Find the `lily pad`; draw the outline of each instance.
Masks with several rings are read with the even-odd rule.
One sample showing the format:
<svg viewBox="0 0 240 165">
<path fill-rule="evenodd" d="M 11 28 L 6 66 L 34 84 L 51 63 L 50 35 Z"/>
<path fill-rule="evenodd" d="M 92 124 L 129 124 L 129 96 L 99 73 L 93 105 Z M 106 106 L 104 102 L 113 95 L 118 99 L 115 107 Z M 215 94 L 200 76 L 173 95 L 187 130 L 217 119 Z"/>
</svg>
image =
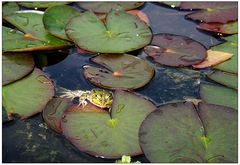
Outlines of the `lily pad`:
<svg viewBox="0 0 240 165">
<path fill-rule="evenodd" d="M 13 82 L 25 76 L 31 72 L 34 68 L 34 62 L 33 58 L 31 54 L 3 54 L 2 58 L 2 62 L 3 68 L 2 66 L 3 72 L 2 81 L 3 85 L 5 85 Z"/>
<path fill-rule="evenodd" d="M 65 117 L 62 121 L 61 124 L 64 136 L 69 140 L 80 150 L 89 154 L 100 157 L 107 158 L 119 158 L 123 155 L 127 155 L 132 156 L 142 154 L 141 148 L 140 148 L 138 140 L 138 132 L 140 125 L 145 117 L 156 108 L 151 102 L 141 97 L 131 93 L 122 91 L 115 91 L 114 95 L 114 99 L 112 107 L 110 114 L 106 111 L 100 109 L 96 107 L 94 109 L 93 105 L 89 104 L 84 109 L 70 108 L 72 109 L 65 112 Z"/>
<path fill-rule="evenodd" d="M 36 68 L 35 68 L 31 74 L 25 77 L 19 81 L 3 86 L 2 91 L 3 101 L 3 105 L 7 111 L 8 115 L 15 114 L 20 115 L 21 119 L 25 119 L 39 112 L 41 112 L 49 100 L 53 97 L 54 93 L 54 91 L 53 82 L 40 70 Z"/>
<path fill-rule="evenodd" d="M 192 19 L 202 21 L 207 23 L 212 22 L 226 23 L 230 21 L 234 21 L 237 20 L 238 16 L 238 6 L 237 2 L 182 2 L 181 5 L 181 9 L 204 9 L 187 15 L 187 17 Z"/>
<path fill-rule="evenodd" d="M 227 37 L 222 38 L 225 39 L 227 42 L 224 43 L 213 47 L 211 49 L 213 50 L 225 52 L 233 54 L 233 57 L 229 60 L 225 62 L 215 66 L 214 68 L 224 71 L 234 73 L 238 73 L 238 35 L 237 34 Z"/>
<path fill-rule="evenodd" d="M 90 59 L 94 62 L 101 65 L 106 68 L 100 68 L 92 66 L 85 65 L 84 68 L 84 74 L 85 78 L 95 85 L 100 87 L 112 89 L 136 89 L 142 87 L 148 83 L 152 78 L 154 74 L 154 68 L 147 62 L 146 61 L 134 56 L 126 54 L 101 54 L 103 55 L 96 56 Z"/>
<path fill-rule="evenodd" d="M 202 99 L 204 102 L 212 104 L 220 105 L 229 107 L 233 108 L 237 110 L 238 108 L 238 95 L 237 90 L 236 90 L 229 88 L 217 85 L 204 83 L 201 83 L 200 86 L 200 95 Z"/>
<path fill-rule="evenodd" d="M 158 35 L 154 35 L 151 45 L 146 46 L 144 49 L 145 53 L 152 57 L 155 61 L 159 63 L 164 65 L 181 67 L 182 66 L 188 66 L 202 62 L 206 57 L 207 53 L 206 48 L 196 41 L 192 39 L 187 37 L 170 34 L 156 34 Z"/>
<path fill-rule="evenodd" d="M 62 132 L 61 127 L 60 125 L 63 113 L 71 104 L 71 100 L 70 99 L 60 98 L 52 98 L 47 104 L 45 108 L 42 113 L 43 118 L 47 125 L 55 131 L 59 133 L 61 133 Z"/>
<path fill-rule="evenodd" d="M 4 3 L 2 6 L 2 12 L 3 16 L 6 16 L 11 14 L 14 13 L 14 12 L 19 10 L 19 7 L 17 3 L 15 2 L 6 2 L 8 3 Z"/>
<path fill-rule="evenodd" d="M 18 4 L 20 4 L 22 6 L 29 8 L 48 8 L 53 6 L 62 5 L 68 4 L 72 2 L 18 2 Z"/>
<path fill-rule="evenodd" d="M 238 76 L 236 74 L 228 73 L 229 72 L 215 71 L 217 72 L 212 73 L 214 74 L 208 75 L 208 79 L 209 78 L 215 81 L 228 87 L 230 87 L 236 89 L 238 88 Z"/>
<path fill-rule="evenodd" d="M 214 32 L 218 32 L 224 34 L 234 34 L 238 33 L 238 21 L 233 21 L 235 22 L 230 22 L 225 24 L 219 23 L 200 23 L 197 27 L 198 29 Z"/>
<path fill-rule="evenodd" d="M 80 48 L 93 52 L 106 53 L 123 53 L 139 49 L 150 43 L 152 37 L 152 33 L 148 26 L 142 21 L 137 17 L 127 13 L 124 11 L 112 11 L 107 14 L 106 23 L 105 25 L 97 16 L 90 12 L 85 12 L 79 16 L 72 18 L 69 22 L 66 27 L 66 32 L 69 38 L 75 42 Z"/>
<path fill-rule="evenodd" d="M 53 49 L 58 49 L 68 47 L 72 45 L 69 42 L 59 39 L 55 37 L 46 31 L 43 25 L 42 20 L 43 16 L 43 12 L 37 11 L 30 11 L 27 10 L 23 11 L 18 11 L 13 14 L 4 17 L 5 20 L 11 24 L 15 26 L 20 30 L 25 33 L 24 36 L 26 39 L 31 40 L 38 40 L 37 46 L 34 41 L 33 46 L 29 46 L 29 47 L 33 47 L 33 50 L 35 45 L 40 48 L 36 49 L 46 50 Z M 20 44 L 22 45 L 23 44 L 16 41 L 15 43 L 17 44 L 16 47 Z M 38 44 L 41 43 L 42 42 L 41 48 Z"/>
<path fill-rule="evenodd" d="M 111 11 L 112 10 L 129 10 L 137 8 L 143 5 L 145 3 L 143 2 L 78 2 L 78 5 L 82 8 L 86 10 L 89 10 L 98 13 L 107 13 Z"/>
<path fill-rule="evenodd" d="M 186 103 L 174 103 L 161 106 L 156 110 L 149 114 L 142 124 L 139 131 L 140 144 L 146 157 L 153 163 L 174 163 L 178 162 L 185 163 L 195 163 L 200 162 L 204 163 L 209 162 L 213 163 L 220 162 L 238 162 L 238 149 L 237 144 L 238 140 L 237 129 L 237 112 L 231 108 L 220 106 L 200 103 L 197 111 L 192 103 Z"/>
<path fill-rule="evenodd" d="M 53 35 L 60 38 L 67 40 L 69 40 L 65 32 L 65 27 L 68 21 L 73 17 L 77 15 L 80 15 L 80 11 L 75 8 L 65 5 L 61 5 L 63 6 L 54 6 L 49 8 L 44 12 L 43 19 L 43 23 L 46 30 Z M 63 13 L 64 10 L 64 15 Z"/>
</svg>

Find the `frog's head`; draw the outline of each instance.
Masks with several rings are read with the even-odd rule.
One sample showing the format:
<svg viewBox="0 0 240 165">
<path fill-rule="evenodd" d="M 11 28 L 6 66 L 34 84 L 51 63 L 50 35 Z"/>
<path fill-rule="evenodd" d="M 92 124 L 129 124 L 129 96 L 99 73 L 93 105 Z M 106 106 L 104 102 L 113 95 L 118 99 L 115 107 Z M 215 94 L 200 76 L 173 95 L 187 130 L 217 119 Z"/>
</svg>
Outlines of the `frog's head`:
<svg viewBox="0 0 240 165">
<path fill-rule="evenodd" d="M 97 106 L 101 108 L 106 108 L 107 106 L 107 108 L 111 107 L 113 99 L 113 95 L 112 92 L 106 90 L 100 89 L 93 89 L 91 93 L 91 102 Z"/>
</svg>

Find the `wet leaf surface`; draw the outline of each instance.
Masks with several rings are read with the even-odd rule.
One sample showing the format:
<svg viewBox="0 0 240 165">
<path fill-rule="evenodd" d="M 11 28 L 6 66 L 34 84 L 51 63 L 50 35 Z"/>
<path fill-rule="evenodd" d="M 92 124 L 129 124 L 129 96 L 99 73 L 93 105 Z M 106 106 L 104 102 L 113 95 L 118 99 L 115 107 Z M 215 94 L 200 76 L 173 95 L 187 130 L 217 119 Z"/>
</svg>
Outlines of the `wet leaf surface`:
<svg viewBox="0 0 240 165">
<path fill-rule="evenodd" d="M 238 7 L 237 2 L 182 2 L 180 8 L 183 9 L 202 9 L 204 10 L 197 11 L 187 15 L 187 18 L 191 18 L 190 19 L 202 21 L 207 23 L 212 22 L 226 23 L 230 21 L 234 21 L 237 20 L 238 16 Z"/>
<path fill-rule="evenodd" d="M 60 5 L 64 5 L 72 2 L 58 2 L 60 1 L 56 2 L 38 2 L 34 1 L 36 2 L 18 2 L 18 4 L 20 4 L 22 6 L 29 8 L 48 8 L 54 6 Z"/>
<path fill-rule="evenodd" d="M 171 163 L 176 162 L 180 163 L 212 162 L 210 163 L 219 162 L 237 162 L 237 111 L 231 108 L 208 104 L 200 104 L 198 112 L 192 103 L 173 103 L 171 104 L 166 104 L 161 106 L 156 110 L 149 114 L 142 124 L 139 132 L 140 144 L 146 157 L 153 163 Z"/>
<path fill-rule="evenodd" d="M 143 119 L 151 112 L 156 108 L 151 102 L 141 97 L 131 93 L 122 91 L 115 91 L 114 95 L 114 99 L 112 107 L 110 114 L 106 111 L 100 109 L 90 104 L 83 110 L 73 109 L 65 111 L 65 118 L 63 119 L 61 124 L 63 131 L 64 136 L 73 144 L 80 150 L 89 154 L 106 158 L 119 158 L 124 154 L 133 156 L 134 155 L 138 155 L 142 153 L 141 149 L 138 142 L 138 130 Z"/>
<path fill-rule="evenodd" d="M 237 90 L 229 88 L 226 87 L 213 84 L 201 83 L 200 86 L 200 95 L 202 100 L 207 103 L 219 105 L 225 106 L 233 108 L 237 110 L 238 108 L 237 103 L 238 105 L 238 95 Z"/>
<path fill-rule="evenodd" d="M 137 8 L 143 5 L 145 3 L 143 2 L 78 2 L 78 4 L 81 8 L 98 13 L 107 13 L 111 11 L 112 10 L 129 10 Z"/>
<path fill-rule="evenodd" d="M 43 24 L 47 31 L 53 35 L 66 40 L 70 40 L 69 39 L 66 35 L 65 31 L 65 27 L 68 22 L 71 18 L 75 16 L 80 15 L 80 11 L 75 8 L 65 5 L 61 5 L 63 6 L 54 6 L 49 8 L 44 12 L 43 19 Z M 64 15 L 63 13 L 64 10 Z"/>
<path fill-rule="evenodd" d="M 4 3 L 2 6 L 2 15 L 5 16 L 9 15 L 13 13 L 14 13 L 14 12 L 19 10 L 19 7 L 17 3 L 15 2 L 6 2 L 8 3 Z"/>
<path fill-rule="evenodd" d="M 187 66 L 199 63 L 205 59 L 206 57 L 207 51 L 206 53 L 206 48 L 199 43 L 187 37 L 170 34 L 156 34 L 158 35 L 154 35 L 153 39 L 150 45 L 146 46 L 144 49 L 145 53 L 152 57 L 155 61 L 161 64 L 171 66 L 176 66 L 180 67 L 183 66 Z"/>
<path fill-rule="evenodd" d="M 105 25 L 96 15 L 92 13 L 87 11 L 79 16 L 72 18 L 69 22 L 66 27 L 66 32 L 69 38 L 72 40 L 81 48 L 88 51 L 103 53 L 123 53 L 139 49 L 151 42 L 152 35 L 151 31 L 147 25 L 137 17 L 134 16 L 123 11 L 111 11 L 107 16 Z"/>
<path fill-rule="evenodd" d="M 34 62 L 33 58 L 31 54 L 3 54 L 2 57 L 2 66 L 3 64 L 2 73 L 3 74 L 2 81 L 3 85 L 5 85 L 13 82 L 20 79 L 30 73 L 34 68 Z"/>
<path fill-rule="evenodd" d="M 42 111 L 48 101 L 53 97 L 54 93 L 54 89 L 53 82 L 50 80 L 48 78 L 43 72 L 36 68 L 35 68 L 31 74 L 16 82 L 3 86 L 2 90 L 3 94 L 3 105 L 6 109 L 9 115 L 13 114 L 17 114 L 22 118 L 20 119 L 25 119 L 37 113 Z"/>
<path fill-rule="evenodd" d="M 125 54 L 103 54 L 90 59 L 94 62 L 101 65 L 106 68 L 100 68 L 88 65 L 84 66 L 84 76 L 92 83 L 97 86 L 106 88 L 115 89 L 134 89 L 139 88 L 147 84 L 152 78 L 154 74 L 154 68 L 147 62 L 137 57 L 131 55 Z"/>
</svg>

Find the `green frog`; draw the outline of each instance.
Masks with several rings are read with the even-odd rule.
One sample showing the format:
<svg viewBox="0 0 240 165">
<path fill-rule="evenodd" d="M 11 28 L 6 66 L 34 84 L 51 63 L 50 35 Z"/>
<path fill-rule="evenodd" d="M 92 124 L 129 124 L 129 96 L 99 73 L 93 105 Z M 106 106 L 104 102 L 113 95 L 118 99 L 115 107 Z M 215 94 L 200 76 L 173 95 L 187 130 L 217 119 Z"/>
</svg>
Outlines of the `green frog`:
<svg viewBox="0 0 240 165">
<path fill-rule="evenodd" d="M 78 106 L 82 106 L 83 108 L 88 104 L 87 100 L 98 107 L 103 108 L 110 108 L 112 104 L 113 98 L 113 93 L 110 91 L 109 91 L 102 89 L 93 89 L 89 91 L 87 89 L 86 91 L 80 90 L 71 90 L 63 88 L 62 87 L 60 93 L 61 93 L 60 97 L 70 98 L 72 100 L 77 97 L 79 98 L 79 102 Z"/>
</svg>

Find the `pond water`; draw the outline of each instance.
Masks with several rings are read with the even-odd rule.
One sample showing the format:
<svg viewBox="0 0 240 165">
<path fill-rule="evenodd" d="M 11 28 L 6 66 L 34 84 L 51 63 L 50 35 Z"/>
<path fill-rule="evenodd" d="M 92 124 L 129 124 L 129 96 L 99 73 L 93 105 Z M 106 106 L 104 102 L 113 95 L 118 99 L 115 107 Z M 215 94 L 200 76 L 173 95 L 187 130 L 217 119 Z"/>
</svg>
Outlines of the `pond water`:
<svg viewBox="0 0 240 165">
<path fill-rule="evenodd" d="M 3 124 L 3 134 L 2 138 L 3 142 L 3 162 L 80 162 L 84 163 L 91 162 L 113 162 L 116 160 L 96 158 L 87 154 L 80 152 L 61 135 L 56 133 L 46 126 L 40 113 L 24 121 L 16 119 L 11 122 Z M 156 63 L 143 52 L 140 50 L 132 52 L 133 54 L 149 61 L 154 67 L 156 72 L 154 77 L 149 84 L 134 91 L 151 99 L 156 105 L 179 100 L 183 100 L 187 97 L 194 98 L 199 98 L 198 93 L 198 88 L 200 79 L 205 80 L 204 75 L 212 71 L 211 69 L 206 69 L 201 71 L 190 68 L 174 68 L 160 65 Z M 37 65 L 44 70 L 54 82 L 56 87 L 63 87 L 68 89 L 72 89 L 90 90 L 96 87 L 86 80 L 83 76 L 83 70 L 82 66 L 88 64 L 95 65 L 88 60 L 94 55 L 78 53 L 76 48 L 72 48 L 68 51 L 60 51 L 57 53 L 52 52 L 47 55 L 41 52 L 39 56 L 36 55 Z M 187 36 L 199 42 L 207 48 L 222 42 L 218 37 L 196 29 L 196 23 L 192 21 L 185 19 L 185 15 L 190 12 L 184 11 L 180 11 L 155 3 L 147 2 L 144 6 L 140 8 L 149 18 L 151 28 L 154 34 L 163 33 L 167 33 Z M 132 159 L 144 162 L 149 162 L 144 156 L 137 156 Z"/>
</svg>

